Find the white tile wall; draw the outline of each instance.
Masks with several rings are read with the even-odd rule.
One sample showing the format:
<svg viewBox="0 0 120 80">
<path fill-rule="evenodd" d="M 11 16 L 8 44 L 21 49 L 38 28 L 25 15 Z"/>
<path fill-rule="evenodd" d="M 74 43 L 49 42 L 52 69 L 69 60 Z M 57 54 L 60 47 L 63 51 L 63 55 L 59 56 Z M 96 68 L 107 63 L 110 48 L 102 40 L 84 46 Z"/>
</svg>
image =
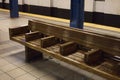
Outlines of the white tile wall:
<svg viewBox="0 0 120 80">
<path fill-rule="evenodd" d="M 51 3 L 50 5 L 51 1 L 52 0 L 38 0 L 38 5 L 47 7 L 51 7 Z"/>
<path fill-rule="evenodd" d="M 120 0 L 105 0 L 105 8 L 104 12 L 110 14 L 116 14 L 120 15 Z"/>
<path fill-rule="evenodd" d="M 70 9 L 70 1 L 72 0 L 52 0 L 53 4 L 53 7 L 62 8 L 66 9 Z"/>
<path fill-rule="evenodd" d="M 38 0 L 25 0 L 25 4 L 36 5 L 38 5 Z"/>
<path fill-rule="evenodd" d="M 93 12 L 93 11 L 97 12 L 101 12 L 111 14 L 115 14 L 120 15 L 120 4 L 119 6 L 120 0 L 111 0 L 99 1 L 89 0 L 85 0 L 85 11 Z M 33 5 L 41 6 L 50 7 L 55 7 L 65 9 L 70 9 L 71 0 L 18 0 L 18 1 L 20 5 L 24 4 Z M 9 0 L 6 0 L 6 3 L 9 3 Z M 0 0 L 1 3 L 3 1 L 1 0 Z"/>
<path fill-rule="evenodd" d="M 94 2 L 94 0 L 85 0 L 85 11 L 93 12 Z"/>
<path fill-rule="evenodd" d="M 95 1 L 94 12 L 100 12 L 104 13 L 104 7 L 106 6 L 104 1 Z"/>
<path fill-rule="evenodd" d="M 24 3 L 27 4 L 32 5 L 41 6 L 50 7 L 50 1 L 52 0 L 25 0 Z"/>
</svg>

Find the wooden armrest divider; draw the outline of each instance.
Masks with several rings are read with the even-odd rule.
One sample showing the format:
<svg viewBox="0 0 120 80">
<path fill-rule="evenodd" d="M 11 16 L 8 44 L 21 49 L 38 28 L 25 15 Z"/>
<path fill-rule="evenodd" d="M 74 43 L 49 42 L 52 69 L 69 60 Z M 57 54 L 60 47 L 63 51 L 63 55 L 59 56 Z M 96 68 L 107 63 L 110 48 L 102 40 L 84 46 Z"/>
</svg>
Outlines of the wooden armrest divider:
<svg viewBox="0 0 120 80">
<path fill-rule="evenodd" d="M 19 34 L 24 34 L 30 32 L 29 28 L 27 27 L 29 26 L 23 26 L 21 27 L 9 28 L 9 32 L 10 38 L 14 36 L 21 35 Z"/>
<path fill-rule="evenodd" d="M 33 32 L 27 33 L 25 35 L 25 38 L 27 42 L 33 40 L 38 39 L 43 37 L 43 34 L 38 31 Z"/>
</svg>

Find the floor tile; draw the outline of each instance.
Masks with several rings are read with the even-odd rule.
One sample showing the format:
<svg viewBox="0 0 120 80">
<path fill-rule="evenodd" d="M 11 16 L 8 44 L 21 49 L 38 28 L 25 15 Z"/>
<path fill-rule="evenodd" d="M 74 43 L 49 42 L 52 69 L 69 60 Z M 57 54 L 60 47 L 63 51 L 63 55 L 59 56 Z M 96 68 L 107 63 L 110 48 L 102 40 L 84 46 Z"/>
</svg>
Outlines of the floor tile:
<svg viewBox="0 0 120 80">
<path fill-rule="evenodd" d="M 17 52 L 14 54 L 12 54 L 8 56 L 4 57 L 4 59 L 11 63 L 19 61 L 24 62 L 25 61 L 24 56 L 25 55 L 21 56 L 18 54 L 24 54 L 22 52 L 24 51 L 21 52 Z"/>
<path fill-rule="evenodd" d="M 25 62 L 21 61 L 17 61 L 13 63 L 12 64 L 18 67 L 19 67 L 29 64 L 27 63 L 24 61 Z"/>
<path fill-rule="evenodd" d="M 39 79 L 41 80 L 63 80 L 63 79 L 54 75 L 49 74 L 49 75 L 44 76 Z"/>
<path fill-rule="evenodd" d="M 4 57 L 4 59 L 11 63 L 19 61 L 14 55 L 12 55 Z"/>
<path fill-rule="evenodd" d="M 20 68 L 28 72 L 33 71 L 31 70 L 36 70 L 36 68 L 32 65 L 26 64 L 28 65 L 21 66 Z"/>
<path fill-rule="evenodd" d="M 0 59 L 0 67 L 6 65 L 11 64 L 9 62 L 4 59 Z"/>
<path fill-rule="evenodd" d="M 27 73 L 28 74 L 25 74 L 19 77 L 15 78 L 15 80 L 34 80 L 38 79 L 33 76 Z"/>
<path fill-rule="evenodd" d="M 10 64 L 0 67 L 0 71 L 1 70 L 4 72 L 8 72 L 9 71 L 17 68 L 17 66 Z"/>
<path fill-rule="evenodd" d="M 7 73 L 14 78 L 15 78 L 27 73 L 28 72 L 26 72 L 23 70 L 19 68 L 17 68 L 8 72 Z"/>
<path fill-rule="evenodd" d="M 5 52 L 7 53 L 2 53 L 0 56 L 1 57 L 3 58 L 8 56 L 11 55 L 18 53 L 22 51 L 24 51 L 24 49 L 18 49 L 14 50 L 16 49 L 9 51 Z M 9 53 L 8 54 L 8 52 L 9 52 Z"/>
<path fill-rule="evenodd" d="M 62 78 L 63 78 L 67 77 L 71 75 L 72 76 L 74 74 L 73 71 L 65 70 L 64 71 L 61 69 L 55 73 L 56 75 Z"/>
<path fill-rule="evenodd" d="M 92 78 L 98 80 L 108 80 L 106 79 L 96 75 L 93 75 Z"/>
<path fill-rule="evenodd" d="M 64 80 L 74 80 L 74 76 L 72 75 L 68 76 L 70 77 L 65 77 Z M 81 80 L 81 79 L 80 78 L 80 80 Z"/>
<path fill-rule="evenodd" d="M 33 70 L 29 72 L 31 74 L 38 78 L 39 78 L 48 74 L 50 73 L 42 69 L 35 69 L 37 70 Z"/>
<path fill-rule="evenodd" d="M 45 63 L 39 64 L 38 62 L 38 66 L 41 68 L 43 68 L 51 72 L 58 70 L 59 64 L 56 63 L 48 60 L 48 61 L 43 62 Z M 48 68 L 48 66 L 49 66 L 49 67 Z"/>
<path fill-rule="evenodd" d="M 0 80 L 15 80 L 7 74 L 5 73 L 4 73 L 0 75 Z"/>
<path fill-rule="evenodd" d="M 6 44 L 1 45 L 0 43 L 0 50 L 1 50 L 11 47 L 10 45 Z"/>
<path fill-rule="evenodd" d="M 0 74 L 4 73 L 4 72 L 0 70 Z"/>
<path fill-rule="evenodd" d="M 78 73 L 75 73 L 74 76 L 74 80 L 88 80 L 88 78 L 87 77 L 82 75 Z"/>
<path fill-rule="evenodd" d="M 9 56 L 9 55 L 17 53 L 21 51 L 24 51 L 24 47 L 21 46 L 17 44 L 13 43 L 14 42 L 9 40 L 7 41 L 0 42 L 0 57 L 2 57 Z"/>
</svg>

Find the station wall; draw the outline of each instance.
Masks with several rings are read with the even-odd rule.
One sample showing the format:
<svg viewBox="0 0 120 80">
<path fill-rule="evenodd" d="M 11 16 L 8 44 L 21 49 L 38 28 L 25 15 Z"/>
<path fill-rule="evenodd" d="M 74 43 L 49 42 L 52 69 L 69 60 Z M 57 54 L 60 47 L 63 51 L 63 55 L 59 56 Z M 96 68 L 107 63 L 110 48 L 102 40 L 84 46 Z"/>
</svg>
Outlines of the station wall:
<svg viewBox="0 0 120 80">
<path fill-rule="evenodd" d="M 119 6 L 120 0 L 85 0 L 85 20 L 86 22 L 90 22 L 100 24 L 107 25 L 111 26 L 118 27 L 120 28 L 120 22 L 119 24 L 120 18 L 120 4 Z M 70 8 L 71 0 L 18 0 L 19 2 L 19 10 L 25 12 L 31 13 L 44 15 L 49 16 L 57 17 L 61 18 L 70 19 Z M 9 0 L 5 0 L 5 7 L 4 7 L 5 9 L 9 9 Z M 2 0 L 0 0 L 0 7 L 2 7 Z"/>
</svg>

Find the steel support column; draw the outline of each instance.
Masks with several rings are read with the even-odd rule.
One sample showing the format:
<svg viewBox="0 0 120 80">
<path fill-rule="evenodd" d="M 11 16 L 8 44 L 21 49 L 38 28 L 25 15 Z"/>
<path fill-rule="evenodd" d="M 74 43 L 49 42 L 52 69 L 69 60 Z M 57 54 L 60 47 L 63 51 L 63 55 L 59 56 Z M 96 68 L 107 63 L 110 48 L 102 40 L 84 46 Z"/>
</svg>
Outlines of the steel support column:
<svg viewBox="0 0 120 80">
<path fill-rule="evenodd" d="M 18 0 L 9 0 L 10 4 L 10 16 L 11 18 L 15 18 L 19 17 L 18 4 Z"/>
<path fill-rule="evenodd" d="M 71 27 L 83 29 L 84 15 L 84 0 L 71 0 L 71 16 L 70 25 Z"/>
</svg>

